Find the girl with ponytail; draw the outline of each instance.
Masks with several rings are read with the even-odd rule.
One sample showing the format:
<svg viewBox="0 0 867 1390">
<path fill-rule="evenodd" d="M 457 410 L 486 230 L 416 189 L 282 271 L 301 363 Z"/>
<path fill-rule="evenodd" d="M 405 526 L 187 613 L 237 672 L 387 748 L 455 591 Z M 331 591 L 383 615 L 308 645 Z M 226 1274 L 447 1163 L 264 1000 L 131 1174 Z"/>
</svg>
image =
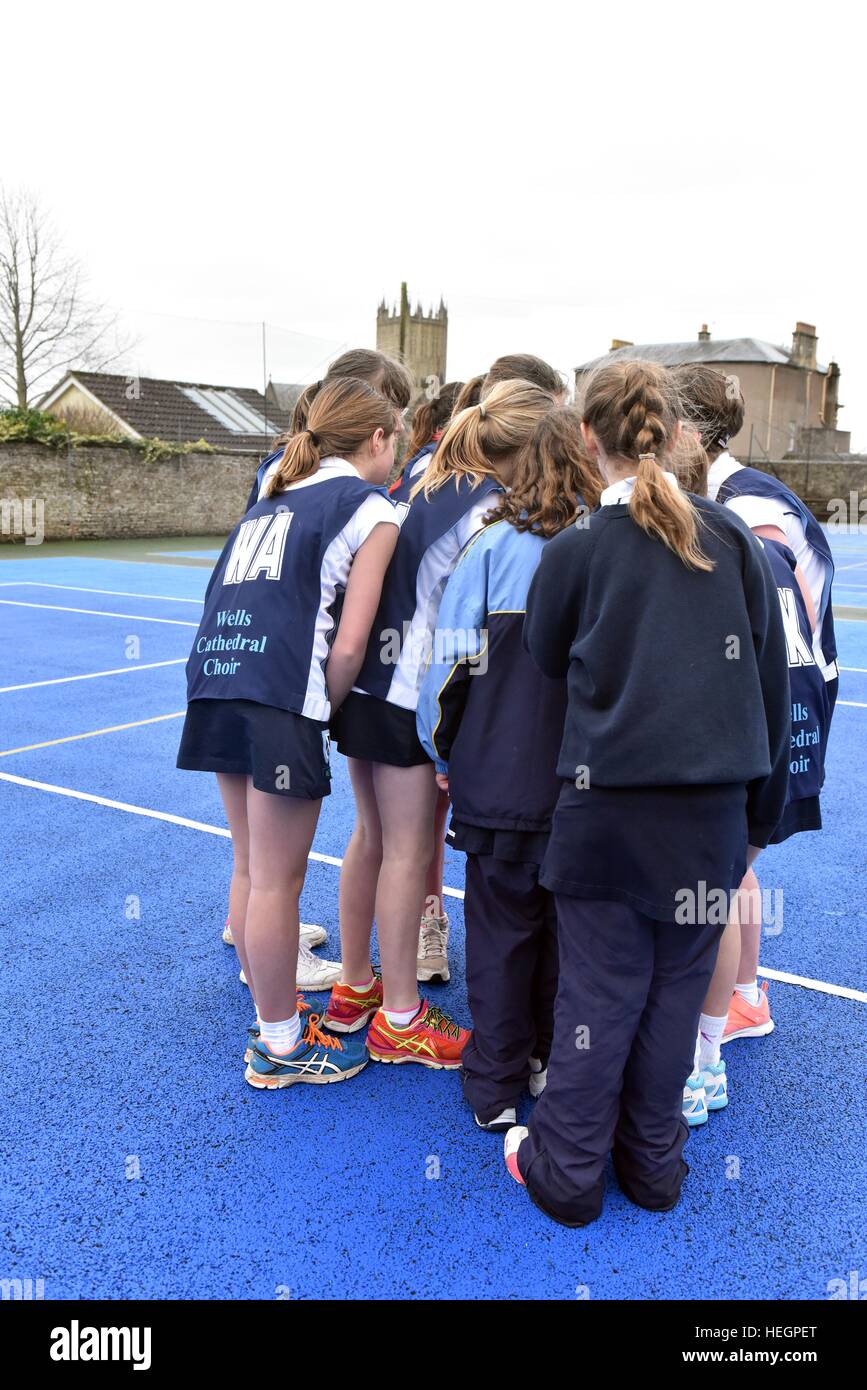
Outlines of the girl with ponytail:
<svg viewBox="0 0 867 1390">
<path fill-rule="evenodd" d="M 446 588 L 437 623 L 433 656 L 421 690 L 417 719 L 419 736 L 436 766 L 438 783 L 447 785 L 452 802 L 450 845 L 466 853 L 465 929 L 467 991 L 474 1029 L 462 1057 L 462 1089 L 480 1127 L 497 1132 L 515 1124 L 516 1108 L 528 1086 L 533 1097 L 544 1089 L 557 981 L 556 921 L 553 895 L 538 881 L 559 789 L 556 766 L 566 707 L 565 680 L 545 677 L 523 649 L 521 639 L 528 588 L 549 539 L 581 519 L 596 502 L 602 485 L 583 448 L 578 411 L 549 404 L 513 468 L 509 490 L 498 494 L 490 522 L 466 547 Z"/>
<path fill-rule="evenodd" d="M 364 382 L 371 386 L 393 406 L 395 414 L 395 431 L 398 437 L 403 429 L 402 415 L 410 403 L 412 392 L 412 382 L 408 372 L 400 363 L 378 350 L 353 349 L 344 353 L 331 363 L 324 378 L 306 387 L 295 404 L 290 430 L 275 440 L 274 449 L 260 464 L 247 501 L 247 512 L 264 495 L 266 482 L 292 437 L 307 428 L 309 413 L 315 400 L 326 384 L 351 379 Z"/>
<path fill-rule="evenodd" d="M 463 548 L 484 525 L 486 517 L 513 475 L 520 451 L 553 401 L 545 391 L 517 380 L 498 386 L 485 403 L 464 410 L 451 422 L 422 478 L 416 483 L 389 571 L 361 670 L 332 727 L 338 748 L 347 755 L 356 804 L 356 822 L 341 872 L 340 911 L 344 978 L 334 987 L 326 1017 L 329 1027 L 348 1032 L 362 1029 L 372 1015 L 367 1050 L 378 1060 L 457 1069 L 469 1033 L 418 996 L 418 976 L 447 978 L 447 922 L 439 915 L 436 958 L 418 958 L 418 928 L 424 902 L 426 872 L 432 858 L 437 789 L 434 767 L 416 732 L 416 710 L 423 676 L 430 657 L 442 592 Z M 375 975 L 370 963 L 370 935 L 375 915 L 383 972 Z"/>
<path fill-rule="evenodd" d="M 527 1128 L 515 1127 L 506 1135 L 506 1167 L 548 1215 L 568 1226 L 594 1221 L 602 1208 L 605 1161 L 610 1150 L 621 1189 L 634 1203 L 663 1212 L 675 1206 L 687 1168 L 681 1156 L 688 1127 L 682 1116 L 685 1079 L 692 1076 L 698 1019 L 733 898 L 746 867 L 748 846 L 763 846 L 775 829 L 786 798 L 790 736 L 786 644 L 776 588 L 762 549 L 740 519 L 709 500 L 683 493 L 670 467 L 680 436 L 681 403 L 672 373 L 653 362 L 621 361 L 601 365 L 587 381 L 581 410 L 583 442 L 604 480 L 598 508 L 583 523 L 564 530 L 546 546 L 528 596 L 523 642 L 532 658 L 549 678 L 566 677 L 568 702 L 557 770 L 562 784 L 540 880 L 556 897 L 560 971 L 548 1083 Z"/>
<path fill-rule="evenodd" d="M 257 1089 L 347 1079 L 367 1063 L 363 1044 L 330 1035 L 312 1013 L 303 1032 L 299 1014 L 310 1008 L 296 992 L 300 895 L 323 796 L 330 794 L 328 721 L 356 680 L 398 531 L 399 516 L 383 489 L 394 459 L 395 408 L 369 385 L 349 378 L 324 385 L 311 405 L 306 429 L 290 438 L 267 482 L 265 493 L 230 535 L 207 587 L 203 615 L 187 666 L 188 706 L 177 766 L 216 774 L 232 837 L 234 868 L 230 889 L 230 921 L 234 942 L 258 1014 L 249 1034 L 247 1081 Z"/>
</svg>

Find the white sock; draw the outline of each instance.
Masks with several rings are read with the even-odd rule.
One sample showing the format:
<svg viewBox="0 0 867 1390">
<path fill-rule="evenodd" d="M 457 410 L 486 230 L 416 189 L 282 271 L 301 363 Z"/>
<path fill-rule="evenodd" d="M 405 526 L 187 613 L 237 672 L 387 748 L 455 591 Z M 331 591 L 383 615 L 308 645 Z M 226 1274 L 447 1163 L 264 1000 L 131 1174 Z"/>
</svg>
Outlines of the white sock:
<svg viewBox="0 0 867 1390">
<path fill-rule="evenodd" d="M 408 1026 L 419 1011 L 420 1002 L 411 1009 L 406 1011 L 391 1011 L 385 1010 L 385 1016 L 390 1025 L 394 1027 L 404 1028 Z"/>
<path fill-rule="evenodd" d="M 760 992 L 757 979 L 753 979 L 751 982 L 736 983 L 735 988 L 736 992 L 740 994 L 748 1004 L 756 1008 L 759 1004 Z"/>
<path fill-rule="evenodd" d="M 271 1052 L 280 1055 L 288 1053 L 297 1045 L 301 1032 L 301 1024 L 297 1009 L 291 1017 L 283 1021 L 271 1022 L 259 1019 L 262 1040 Z"/>
<path fill-rule="evenodd" d="M 699 1027 L 697 1070 L 703 1070 L 707 1067 L 718 1064 L 720 1060 L 720 1046 L 727 1019 L 727 1014 L 720 1017 L 712 1016 L 701 1013 Z"/>
</svg>

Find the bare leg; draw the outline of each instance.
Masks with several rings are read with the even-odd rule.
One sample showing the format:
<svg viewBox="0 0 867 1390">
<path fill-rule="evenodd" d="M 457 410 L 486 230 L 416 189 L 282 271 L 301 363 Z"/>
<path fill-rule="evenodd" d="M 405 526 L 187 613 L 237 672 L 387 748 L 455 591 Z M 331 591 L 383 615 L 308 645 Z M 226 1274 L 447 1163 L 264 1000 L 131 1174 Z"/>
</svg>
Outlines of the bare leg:
<svg viewBox="0 0 867 1390">
<path fill-rule="evenodd" d="M 299 900 L 307 868 L 307 860 L 322 803 L 257 791 L 249 782 L 247 812 L 250 840 L 250 889 L 245 928 L 245 943 L 250 972 L 247 976 L 261 1019 L 276 1022 L 289 1018 L 296 1012 L 296 976 L 299 930 Z"/>
<path fill-rule="evenodd" d="M 737 972 L 740 949 L 740 928 L 738 916 L 739 894 L 733 895 L 727 924 L 721 938 L 717 959 L 714 971 L 702 1009 L 702 1013 L 713 1018 L 720 1018 L 727 1015 L 737 977 Z"/>
<path fill-rule="evenodd" d="M 384 1007 L 394 1011 L 406 1011 L 417 1005 L 419 997 L 416 977 L 418 927 L 424 900 L 426 877 L 431 856 L 433 827 L 437 793 L 433 763 L 401 768 L 373 764 L 373 782 L 382 829 L 382 861 L 376 897 L 376 917 L 383 971 Z"/>
<path fill-rule="evenodd" d="M 425 883 L 424 911 L 426 915 L 440 917 L 444 915 L 443 890 L 445 831 L 449 807 L 449 797 L 448 793 L 438 789 L 434 818 L 434 852 L 428 870 Z"/>
<path fill-rule="evenodd" d="M 233 870 L 229 893 L 229 920 L 240 965 L 249 984 L 251 980 L 245 946 L 245 927 L 250 887 L 249 848 L 249 835 L 247 819 L 247 784 L 250 779 L 242 774 L 230 774 L 216 773 L 217 779 L 232 839 L 233 859 Z"/>
<path fill-rule="evenodd" d="M 374 789 L 372 763 L 349 757 L 348 762 L 356 809 L 355 825 L 345 854 L 339 882 L 339 914 L 343 970 L 341 978 L 343 983 L 359 983 L 371 977 L 370 940 L 375 908 L 377 886 L 382 859 L 382 832 Z"/>
<path fill-rule="evenodd" d="M 759 959 L 762 925 L 761 889 L 754 870 L 749 868 L 738 890 L 739 913 L 741 926 L 740 935 L 740 957 L 735 978 L 736 982 L 747 983 L 756 979 Z"/>
</svg>

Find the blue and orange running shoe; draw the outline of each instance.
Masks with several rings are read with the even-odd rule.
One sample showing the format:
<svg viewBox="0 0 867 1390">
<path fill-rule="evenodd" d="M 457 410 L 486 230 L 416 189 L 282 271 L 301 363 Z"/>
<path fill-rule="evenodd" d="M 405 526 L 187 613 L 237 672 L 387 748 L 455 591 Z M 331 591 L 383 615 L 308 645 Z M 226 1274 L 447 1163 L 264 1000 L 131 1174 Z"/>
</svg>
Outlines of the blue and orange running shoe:
<svg viewBox="0 0 867 1390">
<path fill-rule="evenodd" d="M 319 1014 L 312 1013 L 297 1044 L 290 1052 L 280 1055 L 272 1053 L 260 1038 L 252 1047 L 250 1059 L 244 1077 L 250 1085 L 258 1089 L 273 1089 L 286 1087 L 299 1082 L 321 1085 L 348 1079 L 362 1070 L 369 1059 L 363 1039 L 350 1038 L 346 1042 L 322 1028 Z"/>
<path fill-rule="evenodd" d="M 380 1062 L 395 1063 L 415 1062 L 436 1069 L 457 1069 L 461 1064 L 461 1054 L 470 1036 L 469 1030 L 462 1028 L 440 1009 L 423 999 L 418 1012 L 406 1027 L 397 1027 L 390 1024 L 382 1008 L 378 1009 L 372 1020 L 367 1039 L 367 1045 L 371 1058 Z"/>
<path fill-rule="evenodd" d="M 332 986 L 329 1002 L 323 1018 L 324 1025 L 332 1031 L 343 1034 L 359 1031 L 383 1004 L 383 990 L 381 974 L 375 970 L 372 983 L 368 987 L 358 990 L 351 985 L 338 982 Z"/>
</svg>

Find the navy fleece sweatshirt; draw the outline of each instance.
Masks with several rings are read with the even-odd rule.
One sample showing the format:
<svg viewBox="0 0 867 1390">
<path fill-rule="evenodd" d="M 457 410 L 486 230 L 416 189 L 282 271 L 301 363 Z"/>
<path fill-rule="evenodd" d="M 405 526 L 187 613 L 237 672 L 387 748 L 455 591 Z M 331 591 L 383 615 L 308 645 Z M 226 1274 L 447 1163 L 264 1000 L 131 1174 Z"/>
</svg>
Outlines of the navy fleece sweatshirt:
<svg viewBox="0 0 867 1390">
<path fill-rule="evenodd" d="M 748 789 L 749 843 L 764 847 L 780 819 L 786 801 L 790 732 L 790 709 L 786 645 L 777 590 L 759 541 L 732 512 L 704 498 L 690 497 L 701 516 L 700 539 L 704 552 L 716 565 L 711 573 L 690 570 L 662 542 L 651 537 L 632 521 L 627 502 L 602 507 L 548 543 L 529 591 L 523 644 L 547 677 L 567 676 L 568 708 L 557 774 L 570 779 L 583 767 L 590 785 L 612 788 L 743 783 Z"/>
</svg>

